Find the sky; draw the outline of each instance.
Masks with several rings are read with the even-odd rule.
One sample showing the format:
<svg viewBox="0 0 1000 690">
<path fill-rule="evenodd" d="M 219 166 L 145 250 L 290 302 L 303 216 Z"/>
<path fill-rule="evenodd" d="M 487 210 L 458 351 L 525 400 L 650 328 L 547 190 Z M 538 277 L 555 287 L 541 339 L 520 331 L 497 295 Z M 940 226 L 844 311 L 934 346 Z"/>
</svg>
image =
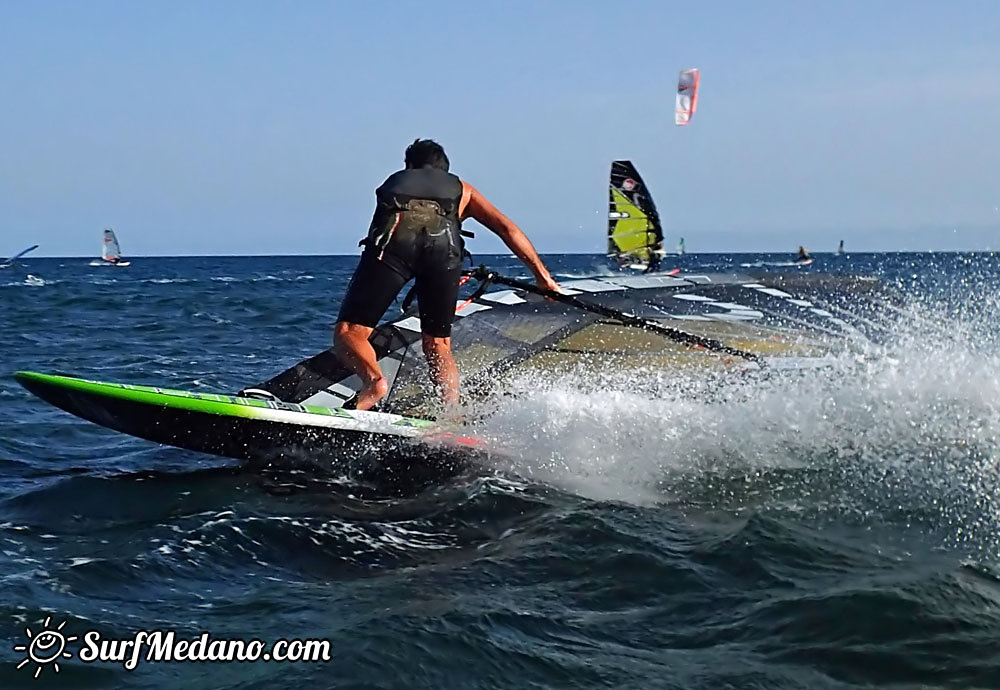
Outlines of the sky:
<svg viewBox="0 0 1000 690">
<path fill-rule="evenodd" d="M 612 159 L 631 159 L 648 184 L 662 218 L 669 248 L 683 235 L 689 252 L 833 251 L 841 238 L 851 251 L 1000 250 L 1000 3 L 993 0 L 886 0 L 710 2 L 550 0 L 403 1 L 116 0 L 0 2 L 0 255 L 38 242 L 37 256 L 97 256 L 103 227 L 115 228 L 125 255 L 355 254 L 372 216 L 375 188 L 402 164 L 404 148 L 416 137 L 437 139 L 446 149 L 453 169 L 523 228 L 541 253 L 605 252 L 608 174 Z M 691 66 L 702 70 L 698 112 L 686 128 L 673 125 L 677 74 Z M 498 238 L 472 221 L 474 255 L 505 251 Z"/>
</svg>

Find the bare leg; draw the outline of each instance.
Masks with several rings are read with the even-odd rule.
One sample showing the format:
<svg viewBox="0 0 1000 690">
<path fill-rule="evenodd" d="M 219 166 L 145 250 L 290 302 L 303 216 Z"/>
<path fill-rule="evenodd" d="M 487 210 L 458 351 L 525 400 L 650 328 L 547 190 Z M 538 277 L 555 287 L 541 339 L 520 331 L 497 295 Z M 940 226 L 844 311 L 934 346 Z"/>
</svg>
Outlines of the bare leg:
<svg viewBox="0 0 1000 690">
<path fill-rule="evenodd" d="M 362 379 L 363 386 L 358 396 L 356 410 L 368 410 L 388 393 L 388 385 L 378 365 L 376 355 L 368 339 L 374 330 L 369 327 L 346 322 L 337 322 L 334 331 L 334 349 L 339 359 Z"/>
<path fill-rule="evenodd" d="M 452 353 L 450 337 L 433 337 L 425 335 L 422 340 L 423 350 L 428 363 L 431 380 L 436 385 L 442 396 L 443 402 L 448 406 L 456 406 L 459 401 L 459 378 L 457 366 Z"/>
</svg>

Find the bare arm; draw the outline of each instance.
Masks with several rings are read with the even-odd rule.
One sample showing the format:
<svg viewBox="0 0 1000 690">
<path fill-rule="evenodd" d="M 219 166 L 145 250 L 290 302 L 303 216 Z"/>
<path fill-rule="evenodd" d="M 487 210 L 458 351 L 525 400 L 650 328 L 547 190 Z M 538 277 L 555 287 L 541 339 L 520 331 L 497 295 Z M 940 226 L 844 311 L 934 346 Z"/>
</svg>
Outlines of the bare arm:
<svg viewBox="0 0 1000 690">
<path fill-rule="evenodd" d="M 473 187 L 463 180 L 463 193 L 460 216 L 463 220 L 470 217 L 477 221 L 498 235 L 509 249 L 532 271 L 540 288 L 559 291 L 559 285 L 554 281 L 528 238 L 521 229 L 494 206 Z"/>
</svg>

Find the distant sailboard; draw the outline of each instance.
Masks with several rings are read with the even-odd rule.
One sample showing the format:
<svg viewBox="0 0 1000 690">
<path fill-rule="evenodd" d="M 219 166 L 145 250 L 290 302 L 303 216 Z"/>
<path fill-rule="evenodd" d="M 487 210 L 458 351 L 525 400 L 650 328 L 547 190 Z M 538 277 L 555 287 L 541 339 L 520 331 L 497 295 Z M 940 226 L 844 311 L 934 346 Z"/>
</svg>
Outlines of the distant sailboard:
<svg viewBox="0 0 1000 690">
<path fill-rule="evenodd" d="M 609 186 L 609 206 L 607 240 L 607 255 L 621 265 L 652 272 L 656 270 L 663 255 L 663 231 L 659 216 L 647 187 L 632 162 L 628 160 L 619 160 L 612 163 Z"/>
<path fill-rule="evenodd" d="M 30 252 L 38 248 L 37 244 L 23 250 L 17 254 L 10 258 L 0 263 L 0 268 L 6 268 L 14 266 L 18 260 Z"/>
<path fill-rule="evenodd" d="M 688 69 L 680 72 L 676 95 L 675 118 L 675 124 L 681 126 L 688 125 L 696 112 L 700 77 L 699 69 Z"/>
<path fill-rule="evenodd" d="M 111 228 L 106 228 L 103 232 L 102 255 L 100 260 L 95 260 L 90 263 L 91 266 L 112 266 L 125 267 L 130 265 L 130 261 L 123 260 L 119 243 L 115 233 Z"/>
</svg>

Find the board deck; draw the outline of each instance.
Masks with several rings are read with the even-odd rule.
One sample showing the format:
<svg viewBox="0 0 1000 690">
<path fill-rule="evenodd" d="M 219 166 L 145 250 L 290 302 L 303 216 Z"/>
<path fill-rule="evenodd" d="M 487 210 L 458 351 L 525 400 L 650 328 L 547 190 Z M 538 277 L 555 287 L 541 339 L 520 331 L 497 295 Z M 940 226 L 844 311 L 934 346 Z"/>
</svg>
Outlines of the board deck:
<svg viewBox="0 0 1000 690">
<path fill-rule="evenodd" d="M 451 448 L 479 448 L 479 441 L 444 428 L 432 421 L 386 413 L 340 409 L 211 393 L 192 392 L 147 386 L 108 382 L 25 371 L 15 373 L 16 380 L 36 396 L 72 414 L 109 428 L 162 444 L 241 459 L 276 459 L 280 456 L 310 454 L 325 451 L 342 451 L 362 444 L 374 450 L 399 444 L 432 445 Z"/>
</svg>

